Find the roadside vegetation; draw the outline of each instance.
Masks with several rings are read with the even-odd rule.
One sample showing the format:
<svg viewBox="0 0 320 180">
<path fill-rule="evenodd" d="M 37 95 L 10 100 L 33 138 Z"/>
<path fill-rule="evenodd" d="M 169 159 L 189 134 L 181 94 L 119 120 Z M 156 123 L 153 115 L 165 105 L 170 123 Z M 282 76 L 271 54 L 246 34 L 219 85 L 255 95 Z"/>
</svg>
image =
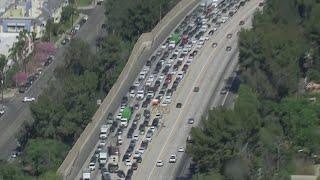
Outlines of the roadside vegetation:
<svg viewBox="0 0 320 180">
<path fill-rule="evenodd" d="M 320 72 L 319 68 L 320 62 L 320 2 L 316 0 L 267 0 L 263 11 L 256 13 L 253 22 L 253 29 L 240 32 L 239 48 L 240 52 L 240 77 L 243 82 L 238 91 L 238 97 L 235 103 L 234 109 L 217 108 L 210 111 L 207 119 L 203 119 L 201 127 L 192 129 L 191 134 L 194 142 L 186 148 L 196 164 L 194 179 L 258 179 L 279 180 L 290 179 L 289 175 L 296 174 L 313 174 L 313 164 L 319 163 L 320 143 L 319 139 L 320 111 L 320 96 L 315 92 L 305 91 L 304 78 L 309 82 L 320 83 Z"/>
<path fill-rule="evenodd" d="M 33 179 L 37 177 L 40 179 L 59 179 L 55 172 L 64 159 L 68 151 L 75 142 L 91 119 L 98 107 L 97 100 L 105 97 L 115 82 L 124 67 L 129 56 L 132 48 L 139 35 L 144 32 L 149 31 L 154 27 L 160 18 L 158 9 L 162 6 L 162 14 L 165 15 L 175 4 L 177 0 L 137 0 L 128 2 L 127 0 L 107 0 L 105 3 L 106 9 L 107 23 L 109 34 L 104 40 L 97 53 L 91 53 L 89 45 L 81 40 L 77 39 L 72 40 L 65 54 L 64 64 L 56 68 L 55 73 L 55 78 L 50 81 L 48 87 L 37 100 L 37 102 L 31 104 L 31 110 L 34 120 L 32 123 L 26 124 L 18 136 L 19 141 L 21 145 L 22 153 L 14 163 L 1 162 L 0 169 L 0 178 L 9 179 Z M 134 25 L 139 23 L 139 27 Z"/>
</svg>

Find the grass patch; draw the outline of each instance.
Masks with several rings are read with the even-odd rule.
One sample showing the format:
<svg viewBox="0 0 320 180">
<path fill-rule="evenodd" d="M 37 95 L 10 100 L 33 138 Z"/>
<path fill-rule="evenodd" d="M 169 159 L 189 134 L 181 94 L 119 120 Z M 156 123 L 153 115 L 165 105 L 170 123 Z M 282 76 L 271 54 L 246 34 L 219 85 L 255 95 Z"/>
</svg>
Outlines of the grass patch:
<svg viewBox="0 0 320 180">
<path fill-rule="evenodd" d="M 78 6 L 86 6 L 91 5 L 92 1 L 93 0 L 78 0 L 77 2 Z"/>
</svg>

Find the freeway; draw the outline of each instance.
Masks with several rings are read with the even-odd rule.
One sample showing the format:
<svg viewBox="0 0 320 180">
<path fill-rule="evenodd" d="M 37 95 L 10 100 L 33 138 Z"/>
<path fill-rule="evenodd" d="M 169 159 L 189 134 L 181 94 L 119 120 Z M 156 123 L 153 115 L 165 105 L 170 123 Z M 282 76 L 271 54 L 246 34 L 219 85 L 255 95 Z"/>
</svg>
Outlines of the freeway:
<svg viewBox="0 0 320 180">
<path fill-rule="evenodd" d="M 235 46 L 237 39 L 235 36 L 231 39 L 227 40 L 226 37 L 227 33 L 236 34 L 239 28 L 238 23 L 242 20 L 252 15 L 258 5 L 258 1 L 251 0 L 247 5 L 238 11 L 215 36 L 210 42 L 218 42 L 218 46 L 214 49 L 210 46 L 206 46 L 201 53 L 197 62 L 188 74 L 181 87 L 178 88 L 179 93 L 174 102 L 181 102 L 183 105 L 181 109 L 177 109 L 173 107 L 174 103 L 171 104 L 171 113 L 164 117 L 166 126 L 158 135 L 158 136 L 151 144 L 150 150 L 145 153 L 143 161 L 137 171 L 133 176 L 133 179 L 174 179 L 175 173 L 176 175 L 177 164 L 172 163 L 168 163 L 171 154 L 177 154 L 177 161 L 181 160 L 182 153 L 177 152 L 179 146 L 185 147 L 187 134 L 189 133 L 191 126 L 187 124 L 187 118 L 193 118 L 197 121 L 195 124 L 199 123 L 200 118 L 206 109 L 210 99 L 211 94 L 217 86 L 224 71 L 228 63 L 227 60 L 231 58 L 234 54 Z M 165 166 L 161 167 L 156 167 L 157 160 L 163 160 Z M 226 52 L 225 47 L 232 44 L 233 52 Z M 200 91 L 196 93 L 191 90 L 195 87 L 200 87 Z"/>
<path fill-rule="evenodd" d="M 0 119 L 0 159 L 7 159 L 15 148 L 17 147 L 17 142 L 15 136 L 24 122 L 32 120 L 32 118 L 28 104 L 22 103 L 22 98 L 25 96 L 38 97 L 41 93 L 47 86 L 51 78 L 53 78 L 53 74 L 55 67 L 59 64 L 63 63 L 64 55 L 65 50 L 67 46 L 63 46 L 58 49 L 55 55 L 55 61 L 48 66 L 44 71 L 40 77 L 35 81 L 28 91 L 23 94 L 19 94 L 12 98 L 4 102 L 6 112 Z M 96 35 L 100 33 L 98 28 L 100 28 L 104 20 L 104 9 L 102 6 L 98 6 L 91 10 L 86 10 L 85 13 L 89 16 L 88 20 L 77 33 L 76 37 L 78 37 L 89 43 L 91 47 L 95 47 L 95 43 Z M 92 27 L 98 27 L 93 30 Z"/>
</svg>

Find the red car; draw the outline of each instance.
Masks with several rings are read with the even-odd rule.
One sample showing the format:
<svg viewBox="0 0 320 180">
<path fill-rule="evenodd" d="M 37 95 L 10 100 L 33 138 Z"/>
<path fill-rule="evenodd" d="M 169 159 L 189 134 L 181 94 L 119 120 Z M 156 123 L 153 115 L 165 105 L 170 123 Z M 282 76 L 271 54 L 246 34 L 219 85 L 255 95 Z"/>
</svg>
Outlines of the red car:
<svg viewBox="0 0 320 180">
<path fill-rule="evenodd" d="M 182 69 L 182 70 L 185 74 L 188 68 L 188 66 L 189 65 L 185 64 Z"/>
<path fill-rule="evenodd" d="M 131 168 L 133 169 L 131 170 L 137 170 L 138 168 L 138 164 L 139 163 L 135 162 L 133 163 Z"/>
</svg>

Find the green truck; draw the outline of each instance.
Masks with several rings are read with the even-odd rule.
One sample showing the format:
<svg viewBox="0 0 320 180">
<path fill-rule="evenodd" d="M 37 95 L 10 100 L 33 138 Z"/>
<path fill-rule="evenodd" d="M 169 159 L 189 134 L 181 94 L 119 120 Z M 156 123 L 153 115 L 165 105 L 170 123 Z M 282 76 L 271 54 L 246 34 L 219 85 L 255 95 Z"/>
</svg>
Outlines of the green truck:
<svg viewBox="0 0 320 180">
<path fill-rule="evenodd" d="M 178 33 L 174 33 L 171 35 L 170 42 L 173 41 L 176 45 L 180 42 L 181 38 L 179 34 Z"/>
<path fill-rule="evenodd" d="M 126 107 L 126 109 L 125 107 L 122 113 L 122 116 L 120 124 L 122 127 L 127 127 L 128 125 L 129 120 L 131 119 L 132 113 L 132 109 L 130 107 Z"/>
</svg>

